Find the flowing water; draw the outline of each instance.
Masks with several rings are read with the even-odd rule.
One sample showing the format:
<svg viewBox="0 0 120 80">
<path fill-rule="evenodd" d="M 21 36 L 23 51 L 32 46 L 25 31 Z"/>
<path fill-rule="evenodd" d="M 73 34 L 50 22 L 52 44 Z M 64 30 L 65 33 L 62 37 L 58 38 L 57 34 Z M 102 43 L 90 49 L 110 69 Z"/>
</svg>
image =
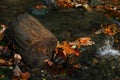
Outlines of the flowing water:
<svg viewBox="0 0 120 80">
<path fill-rule="evenodd" d="M 115 56 L 120 56 L 120 51 L 117 50 L 113 48 L 114 40 L 113 36 L 112 38 L 111 36 L 111 41 L 109 38 L 105 38 L 107 39 L 105 40 L 103 45 L 99 48 L 98 47 L 98 52 L 96 52 L 102 56 L 106 56 L 110 55 Z"/>
</svg>

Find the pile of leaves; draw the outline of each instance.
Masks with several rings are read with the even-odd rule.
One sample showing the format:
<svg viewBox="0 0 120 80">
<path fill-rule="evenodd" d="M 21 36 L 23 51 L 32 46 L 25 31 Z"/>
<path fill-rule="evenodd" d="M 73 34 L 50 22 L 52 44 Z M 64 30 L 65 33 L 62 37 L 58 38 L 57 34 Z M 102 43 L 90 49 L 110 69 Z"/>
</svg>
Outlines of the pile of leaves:
<svg viewBox="0 0 120 80">
<path fill-rule="evenodd" d="M 61 44 L 58 40 L 57 46 L 56 46 L 54 54 L 51 61 L 50 60 L 46 60 L 43 62 L 47 62 L 49 66 L 53 66 L 55 64 L 59 64 L 66 63 L 70 64 L 74 63 L 74 56 L 75 56 L 79 57 L 80 55 L 80 50 L 81 46 L 89 46 L 95 44 L 93 41 L 92 42 L 90 37 L 81 37 L 83 38 L 79 38 L 72 42 L 62 41 Z"/>
<path fill-rule="evenodd" d="M 25 66 L 24 65 L 21 61 L 22 58 L 20 54 L 15 52 L 15 49 L 13 49 L 11 50 L 9 46 L 9 43 L 5 42 L 3 38 L 4 37 L 4 33 L 7 28 L 4 24 L 1 24 L 0 27 L 0 80 L 10 80 L 8 79 L 17 80 L 28 80 L 29 76 L 30 78 L 30 73 L 26 70 L 28 69 L 24 70 L 23 69 L 22 71 L 23 67 L 20 68 L 20 66 L 24 66 L 25 69 Z M 11 76 L 8 76 L 7 74 L 11 74 Z M 7 71 L 10 70 L 8 71 L 10 72 L 6 73 L 6 69 Z"/>
<path fill-rule="evenodd" d="M 62 8 L 70 8 L 75 7 L 82 6 L 82 4 L 85 4 L 89 1 L 85 0 L 57 0 L 57 5 Z"/>
<path fill-rule="evenodd" d="M 118 0 L 103 0 L 103 5 L 97 6 L 96 5 L 96 9 L 101 11 L 108 17 L 113 17 L 117 20 L 120 20 L 120 1 Z"/>
<path fill-rule="evenodd" d="M 119 32 L 118 25 L 114 24 L 109 24 L 103 25 L 102 23 L 101 27 L 102 28 L 94 33 L 98 34 L 103 33 L 108 35 L 113 36 L 117 33 Z"/>
</svg>

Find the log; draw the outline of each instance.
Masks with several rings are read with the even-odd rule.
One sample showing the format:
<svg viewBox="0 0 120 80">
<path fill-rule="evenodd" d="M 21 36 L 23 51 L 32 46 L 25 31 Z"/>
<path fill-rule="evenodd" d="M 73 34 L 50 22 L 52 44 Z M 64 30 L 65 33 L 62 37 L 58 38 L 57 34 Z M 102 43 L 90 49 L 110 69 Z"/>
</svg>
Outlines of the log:
<svg viewBox="0 0 120 80">
<path fill-rule="evenodd" d="M 22 55 L 23 59 L 28 66 L 33 67 L 44 65 L 44 62 L 42 62 L 46 59 L 50 59 L 50 58 L 52 55 L 52 51 L 55 49 L 57 41 L 56 37 L 49 31 L 38 21 L 33 17 L 27 13 L 19 15 L 15 20 L 13 20 L 9 25 L 8 31 L 7 29 L 5 33 L 7 37 L 7 38 L 11 40 L 11 43 L 15 45 L 19 53 Z"/>
</svg>

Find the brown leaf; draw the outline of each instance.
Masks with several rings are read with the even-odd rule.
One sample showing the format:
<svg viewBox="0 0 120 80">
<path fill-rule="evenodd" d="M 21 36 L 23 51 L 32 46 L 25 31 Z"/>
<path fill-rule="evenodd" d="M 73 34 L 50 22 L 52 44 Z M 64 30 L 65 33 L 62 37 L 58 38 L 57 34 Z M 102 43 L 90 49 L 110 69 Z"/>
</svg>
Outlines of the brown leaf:
<svg viewBox="0 0 120 80">
<path fill-rule="evenodd" d="M 74 5 L 72 1 L 73 0 L 57 0 L 57 3 L 59 7 L 66 8 L 72 8 Z"/>
<path fill-rule="evenodd" d="M 80 56 L 80 52 L 76 50 L 74 50 L 74 54 L 77 56 Z"/>
<path fill-rule="evenodd" d="M 78 64 L 74 64 L 73 67 L 78 69 L 78 68 L 82 67 Z"/>
<path fill-rule="evenodd" d="M 28 80 L 30 78 L 30 74 L 27 70 L 27 72 L 22 72 L 20 75 L 20 76 L 22 79 L 23 80 Z"/>
<path fill-rule="evenodd" d="M 53 66 L 51 65 L 55 64 L 51 61 L 47 59 L 45 59 L 44 62 L 48 64 L 49 66 Z"/>
<path fill-rule="evenodd" d="M 7 60 L 1 59 L 0 60 L 0 65 L 3 65 L 6 61 Z"/>
<path fill-rule="evenodd" d="M 115 24 L 110 24 L 108 25 L 104 25 L 103 28 L 103 33 L 109 35 L 114 36 L 117 32 L 117 25 Z"/>
<path fill-rule="evenodd" d="M 71 45 L 68 45 L 70 44 L 65 41 L 60 44 L 58 44 L 56 50 L 57 50 L 59 49 L 57 48 L 62 48 L 63 49 L 63 53 L 66 58 L 68 56 L 74 54 L 78 56 L 79 54 L 74 48 L 73 49 Z M 59 51 L 55 51 L 57 52 Z"/>
<path fill-rule="evenodd" d="M 77 46 L 81 45 L 86 46 L 94 44 L 94 42 L 90 40 L 92 39 L 88 37 L 81 37 L 83 38 L 79 38 L 75 41 L 80 44 Z"/>
</svg>

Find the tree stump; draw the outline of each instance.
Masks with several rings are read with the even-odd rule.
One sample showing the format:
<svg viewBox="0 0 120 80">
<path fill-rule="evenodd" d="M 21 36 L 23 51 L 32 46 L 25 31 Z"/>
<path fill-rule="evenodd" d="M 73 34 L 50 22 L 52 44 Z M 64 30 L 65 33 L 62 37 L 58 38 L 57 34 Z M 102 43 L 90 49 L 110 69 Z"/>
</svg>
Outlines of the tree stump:
<svg viewBox="0 0 120 80">
<path fill-rule="evenodd" d="M 42 24 L 33 17 L 30 15 L 26 13 L 27 14 L 22 14 L 20 15 L 13 21 L 8 25 L 10 25 L 7 31 L 6 30 L 6 34 L 7 38 L 11 40 L 11 41 L 16 47 L 19 53 L 22 55 L 23 59 L 28 66 L 33 67 L 40 66 L 44 64 L 44 60 L 46 59 L 50 59 L 50 58 L 52 55 L 52 51 L 55 49 L 57 41 L 56 37 L 49 31 L 46 29 L 45 28 Z"/>
</svg>

